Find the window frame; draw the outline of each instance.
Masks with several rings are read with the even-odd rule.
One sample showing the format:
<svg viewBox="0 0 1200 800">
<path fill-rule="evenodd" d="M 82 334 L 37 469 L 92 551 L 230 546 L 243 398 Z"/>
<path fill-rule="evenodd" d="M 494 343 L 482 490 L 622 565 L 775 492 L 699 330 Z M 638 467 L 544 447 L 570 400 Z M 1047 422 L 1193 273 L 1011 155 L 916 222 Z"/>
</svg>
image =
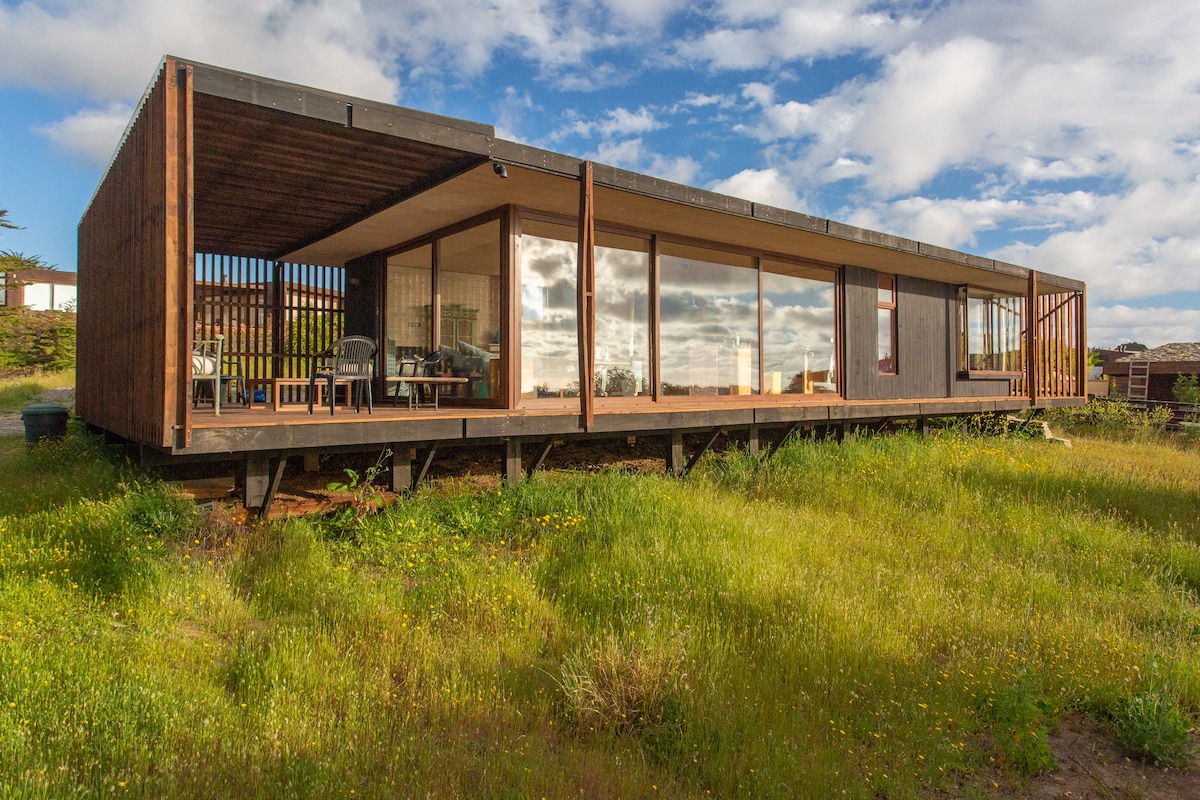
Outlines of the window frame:
<svg viewBox="0 0 1200 800">
<path fill-rule="evenodd" d="M 1019 379 L 1025 376 L 1025 350 L 1027 305 L 1025 295 L 989 290 L 967 284 L 958 286 L 957 343 L 958 347 L 957 374 L 958 379 Z M 996 306 L 1002 312 L 988 328 L 983 337 L 985 342 L 995 343 L 1006 338 L 1017 345 L 1016 356 L 1017 369 L 1004 370 L 972 368 L 971 335 L 971 299 L 987 302 L 1009 300 L 1015 302 Z M 1006 325 L 1000 317 L 1017 314 L 1016 326 Z M 999 353 L 984 352 L 980 354 L 983 358 L 992 358 Z M 1007 331 L 1007 336 L 995 334 Z M 984 321 L 980 320 L 981 329 Z"/>
<path fill-rule="evenodd" d="M 878 282 L 877 287 L 877 323 L 876 330 L 879 330 L 878 322 L 881 312 L 887 312 L 889 318 L 888 327 L 890 336 L 889 361 L 889 369 L 878 368 L 878 376 L 895 376 L 899 375 L 898 366 L 898 297 L 897 276 L 889 273 L 877 273 Z M 890 299 L 884 300 L 883 291 L 889 292 Z M 877 355 L 881 343 L 877 340 Z M 883 359 L 876 359 L 878 364 Z"/>
</svg>

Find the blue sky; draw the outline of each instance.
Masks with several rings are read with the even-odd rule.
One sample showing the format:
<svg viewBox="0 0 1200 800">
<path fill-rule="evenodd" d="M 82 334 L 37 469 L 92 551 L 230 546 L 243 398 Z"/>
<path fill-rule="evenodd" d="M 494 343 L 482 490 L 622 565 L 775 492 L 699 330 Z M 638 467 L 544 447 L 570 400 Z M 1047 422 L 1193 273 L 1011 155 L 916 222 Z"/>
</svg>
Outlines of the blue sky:
<svg viewBox="0 0 1200 800">
<path fill-rule="evenodd" d="M 410 0 L 400 3 L 371 0 L 28 0 L 0 0 L 0 206 L 25 230 L 0 233 L 0 248 L 39 256 L 63 269 L 75 269 L 75 227 L 147 81 L 164 53 L 496 125 L 505 137 L 694 185 L 1083 279 L 1088 282 L 1090 343 L 1200 341 L 1200 4 L 1165 0 L 1079 0 L 872 2 L 865 0 L 586 0 Z"/>
</svg>

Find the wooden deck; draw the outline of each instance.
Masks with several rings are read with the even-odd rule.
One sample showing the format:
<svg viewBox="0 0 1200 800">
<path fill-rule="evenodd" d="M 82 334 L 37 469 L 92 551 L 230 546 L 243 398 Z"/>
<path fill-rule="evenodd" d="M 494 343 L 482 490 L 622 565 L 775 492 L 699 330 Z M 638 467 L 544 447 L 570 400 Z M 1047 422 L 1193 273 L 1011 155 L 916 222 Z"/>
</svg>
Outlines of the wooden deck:
<svg viewBox="0 0 1200 800">
<path fill-rule="evenodd" d="M 201 406 L 192 415 L 192 445 L 163 452 L 173 456 L 300 451 L 421 442 L 462 443 L 548 437 L 642 435 L 721 428 L 734 429 L 797 423 L 823 425 L 948 415 L 1018 411 L 1029 407 L 1027 398 L 993 397 L 955 399 L 868 401 L 839 401 L 832 403 L 784 404 L 761 399 L 756 402 L 683 400 L 653 404 L 598 405 L 593 425 L 584 427 L 577 401 L 533 405 L 512 410 L 445 406 L 435 410 L 377 405 L 370 414 L 339 406 L 335 414 L 321 413 L 308 414 L 304 405 L 276 411 L 268 407 L 223 406 L 220 417 Z"/>
</svg>

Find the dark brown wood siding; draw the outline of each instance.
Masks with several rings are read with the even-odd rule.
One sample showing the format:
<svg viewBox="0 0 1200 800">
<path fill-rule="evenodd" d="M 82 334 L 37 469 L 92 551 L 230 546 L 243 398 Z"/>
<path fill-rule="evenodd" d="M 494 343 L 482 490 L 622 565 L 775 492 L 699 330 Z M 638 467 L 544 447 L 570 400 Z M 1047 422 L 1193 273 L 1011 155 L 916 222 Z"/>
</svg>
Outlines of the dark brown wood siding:
<svg viewBox="0 0 1200 800">
<path fill-rule="evenodd" d="M 146 96 L 135 121 L 79 226 L 79 262 L 77 413 L 83 420 L 136 442 L 171 447 L 174 426 L 185 426 L 186 390 L 179 377 L 180 354 L 187 344 L 180 341 L 181 321 L 189 307 L 179 283 L 188 284 L 179 267 L 187 257 L 188 239 L 186 207 L 189 180 L 186 77 L 178 87 L 174 61 L 167 60 Z"/>
<path fill-rule="evenodd" d="M 897 276 L 897 374 L 881 375 L 878 370 L 877 349 L 877 317 L 878 275 L 875 271 L 847 265 L 844 269 L 845 281 L 845 397 L 849 400 L 882 400 L 960 397 L 995 397 L 1009 395 L 1009 382 L 1005 380 L 958 380 L 955 373 L 957 350 L 956 286 L 905 276 Z"/>
</svg>

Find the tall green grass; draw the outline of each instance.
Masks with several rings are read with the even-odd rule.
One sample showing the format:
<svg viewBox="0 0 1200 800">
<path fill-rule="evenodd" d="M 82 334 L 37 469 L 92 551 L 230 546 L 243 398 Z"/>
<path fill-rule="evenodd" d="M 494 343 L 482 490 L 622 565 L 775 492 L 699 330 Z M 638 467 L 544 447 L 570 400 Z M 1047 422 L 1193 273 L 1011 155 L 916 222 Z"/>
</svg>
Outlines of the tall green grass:
<svg viewBox="0 0 1200 800">
<path fill-rule="evenodd" d="M 1200 492 L 1200 454 L 1150 444 L 1077 441 L 1071 450 L 1043 442 L 897 436 L 789 444 L 768 461 L 734 453 L 707 459 L 689 480 L 608 471 L 590 475 L 555 473 L 486 494 L 444 485 L 364 519 L 296 520 L 259 526 L 209 520 L 77 437 L 57 448 L 89 451 L 102 470 L 50 452 L 10 450 L 0 464 L 15 485 L 0 530 L 0 796 L 379 797 L 917 797 L 958 792 L 998 772 L 1018 781 L 1052 765 L 1046 739 L 1063 713 L 1089 713 L 1124 733 L 1143 706 L 1175 732 L 1200 710 Z M 53 502 L 40 502 L 28 484 L 60 479 Z"/>
<path fill-rule="evenodd" d="M 0 413 L 15 413 L 31 403 L 40 395 L 47 390 L 73 386 L 75 382 L 75 369 L 67 369 L 56 371 L 35 370 L 30 374 L 0 380 Z"/>
</svg>

